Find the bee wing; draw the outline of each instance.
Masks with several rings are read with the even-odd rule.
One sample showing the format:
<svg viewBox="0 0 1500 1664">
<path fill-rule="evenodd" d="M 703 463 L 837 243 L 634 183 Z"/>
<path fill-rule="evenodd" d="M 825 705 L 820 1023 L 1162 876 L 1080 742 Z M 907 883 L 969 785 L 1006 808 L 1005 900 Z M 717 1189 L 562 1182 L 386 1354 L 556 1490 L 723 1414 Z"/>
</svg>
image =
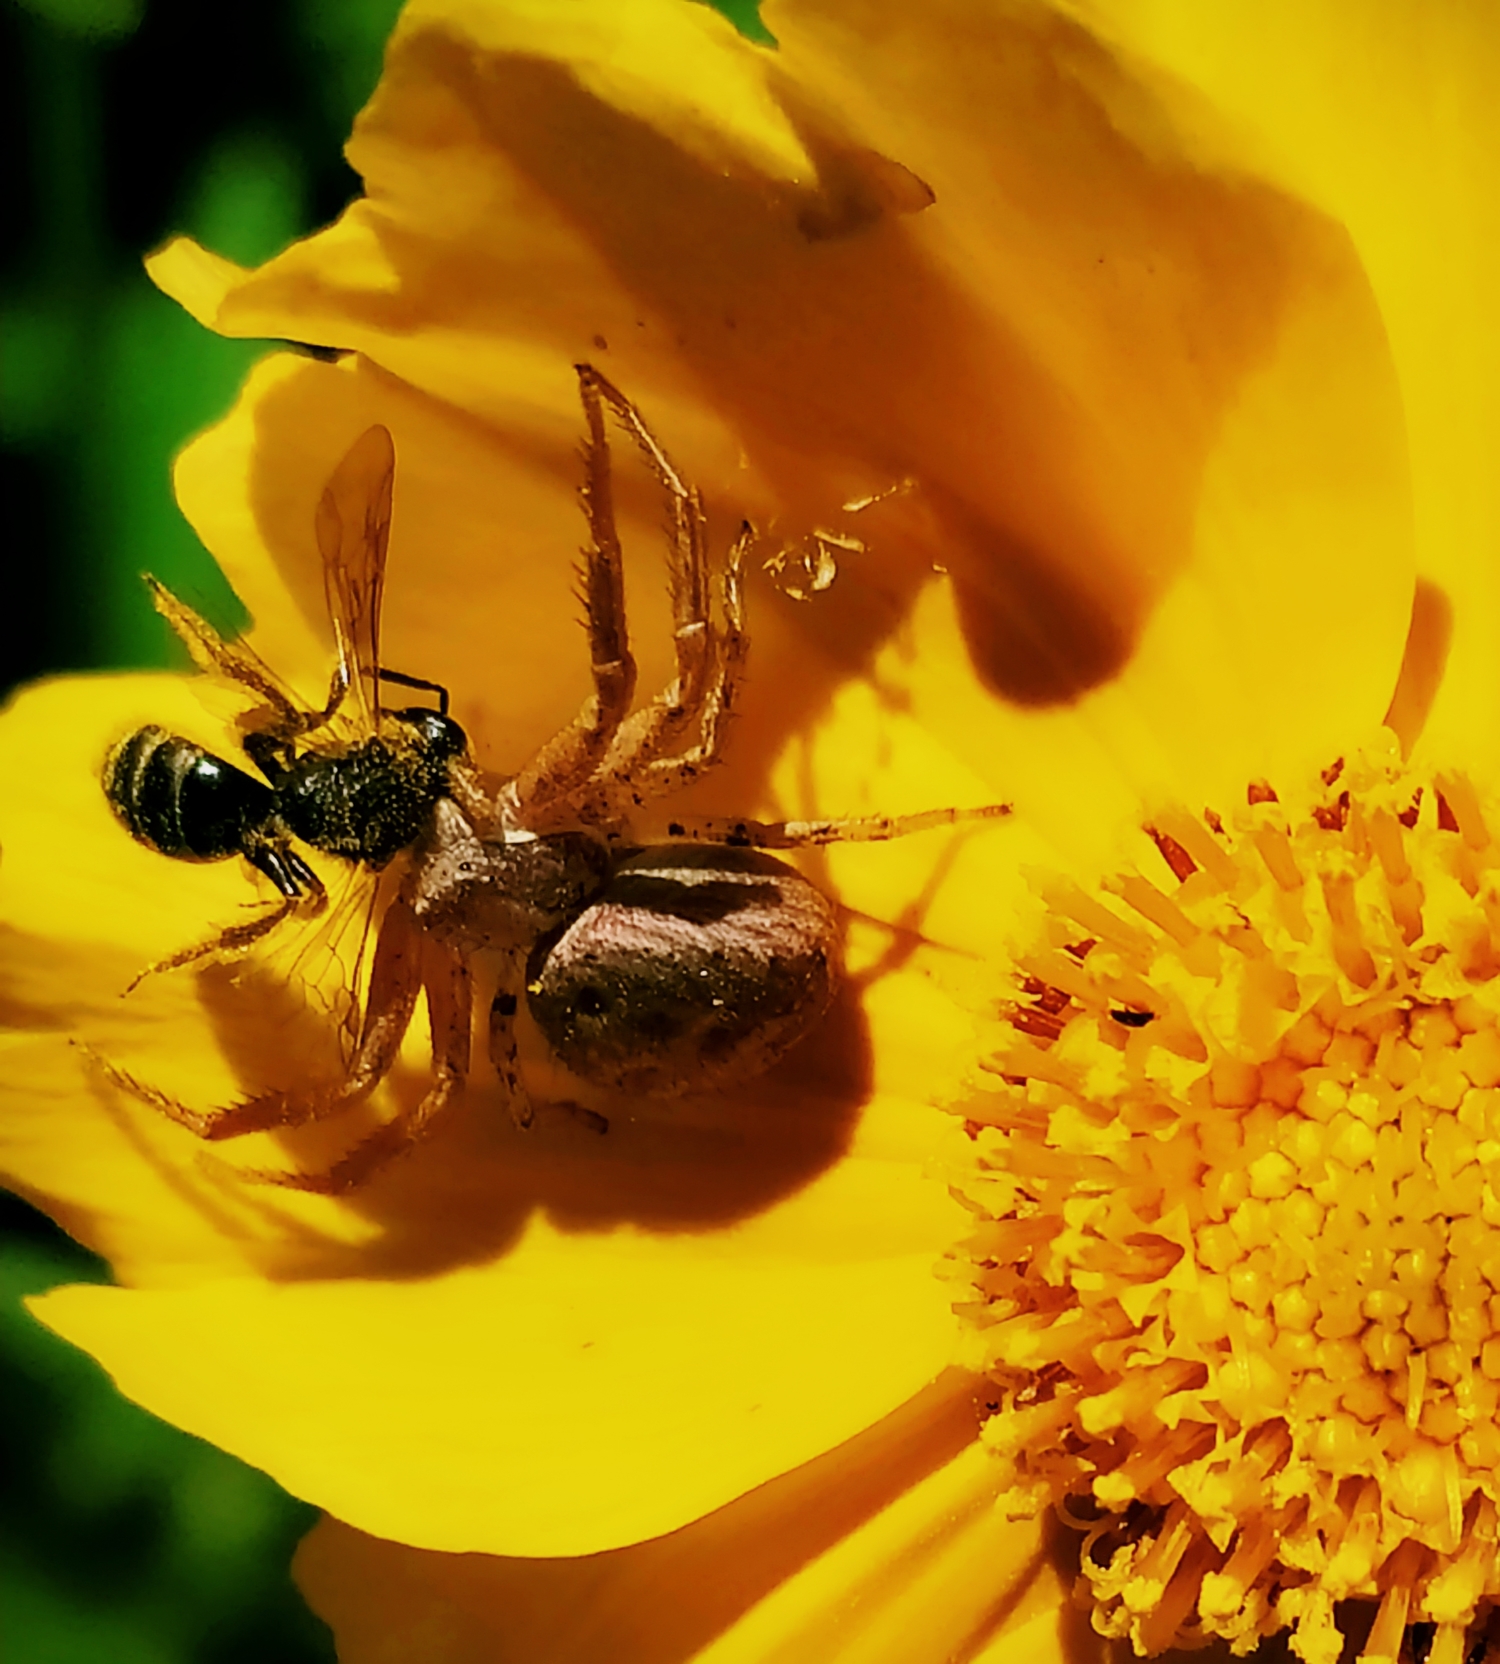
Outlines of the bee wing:
<svg viewBox="0 0 1500 1664">
<path fill-rule="evenodd" d="M 322 1013 L 336 1033 L 346 1064 L 358 1042 L 376 921 L 391 897 L 391 878 L 357 867 L 342 874 L 326 874 L 332 902 L 326 912 L 274 942 L 268 952 L 279 973 L 288 984 L 301 987 L 304 999 Z"/>
<path fill-rule="evenodd" d="M 340 662 L 340 672 L 364 732 L 373 732 L 378 725 L 380 700 L 379 678 L 380 612 L 391 516 L 395 455 L 391 435 L 384 426 L 372 426 L 356 441 L 330 477 L 319 503 L 315 520 L 317 542 L 323 561 L 328 608 Z"/>
</svg>

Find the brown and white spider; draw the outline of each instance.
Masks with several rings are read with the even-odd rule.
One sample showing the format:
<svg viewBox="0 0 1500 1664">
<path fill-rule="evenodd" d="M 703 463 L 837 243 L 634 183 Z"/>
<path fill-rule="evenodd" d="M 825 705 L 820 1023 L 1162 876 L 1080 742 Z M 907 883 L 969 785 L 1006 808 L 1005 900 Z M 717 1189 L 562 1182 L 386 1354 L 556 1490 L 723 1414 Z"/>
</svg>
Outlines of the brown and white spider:
<svg viewBox="0 0 1500 1664">
<path fill-rule="evenodd" d="M 725 559 L 716 608 L 703 507 L 631 402 L 591 365 L 576 368 L 587 427 L 582 495 L 590 532 L 580 575 L 594 691 L 574 719 L 498 790 L 488 790 L 437 685 L 386 671 L 379 664 L 379 619 L 395 453 L 385 429 L 367 431 L 331 478 L 316 520 L 339 659 L 326 707 L 311 711 L 280 687 L 248 649 L 221 640 L 203 620 L 157 586 L 157 602 L 204 668 L 250 687 L 265 701 L 243 743 L 267 784 L 161 728 L 140 729 L 113 750 L 103 770 L 106 795 L 133 836 L 170 857 L 202 861 L 241 853 L 274 881 L 285 899 L 272 914 L 164 962 L 175 966 L 217 949 L 242 949 L 297 909 L 323 906 L 323 890 L 293 840 L 375 869 L 404 853 L 408 867 L 379 924 L 359 1037 L 343 1079 L 323 1089 L 262 1095 L 231 1107 L 198 1112 L 106 1065 L 111 1078 L 207 1140 L 322 1121 L 364 1098 L 391 1072 L 422 992 L 432 1032 L 432 1080 L 417 1105 L 380 1126 L 323 1172 L 249 1172 L 246 1176 L 331 1195 L 352 1188 L 421 1138 L 468 1078 L 473 1002 L 470 959 L 485 950 L 504 962 L 488 1021 L 488 1053 L 520 1126 L 534 1115 L 518 1064 L 515 1024 L 522 1000 L 555 1058 L 582 1080 L 619 1091 L 666 1095 L 724 1087 L 764 1071 L 819 1022 L 837 988 L 839 927 L 835 907 L 811 882 L 764 851 L 847 841 L 872 841 L 1009 813 L 1008 806 L 826 821 L 675 820 L 668 843 L 641 849 L 631 826 L 645 803 L 683 788 L 720 759 L 746 659 L 741 569 L 754 532 L 744 524 Z M 612 417 L 640 450 L 671 506 L 668 564 L 676 676 L 653 700 L 633 712 L 636 670 L 628 642 L 606 420 Z M 441 709 L 381 710 L 382 681 L 437 691 Z"/>
</svg>

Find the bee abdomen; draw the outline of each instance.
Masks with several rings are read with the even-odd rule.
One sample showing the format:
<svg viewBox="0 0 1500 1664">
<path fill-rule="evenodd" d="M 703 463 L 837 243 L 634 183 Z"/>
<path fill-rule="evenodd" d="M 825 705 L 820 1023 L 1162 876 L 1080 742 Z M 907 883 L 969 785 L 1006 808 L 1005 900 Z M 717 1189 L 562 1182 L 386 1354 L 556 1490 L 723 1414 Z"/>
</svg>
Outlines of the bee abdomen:
<svg viewBox="0 0 1500 1664">
<path fill-rule="evenodd" d="M 122 741 L 107 757 L 103 774 L 104 793 L 122 822 L 136 839 L 163 854 L 180 859 L 212 861 L 243 851 L 247 831 L 263 826 L 275 816 L 275 796 L 268 787 L 189 740 L 149 724 Z"/>
</svg>

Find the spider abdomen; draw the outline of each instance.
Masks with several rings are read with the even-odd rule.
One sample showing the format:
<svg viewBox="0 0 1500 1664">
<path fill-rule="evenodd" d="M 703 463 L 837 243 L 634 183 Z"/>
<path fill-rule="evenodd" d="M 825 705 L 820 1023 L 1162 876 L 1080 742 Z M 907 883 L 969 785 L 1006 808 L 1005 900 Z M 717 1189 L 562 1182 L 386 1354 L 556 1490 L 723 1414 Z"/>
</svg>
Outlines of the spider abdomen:
<svg viewBox="0 0 1500 1664">
<path fill-rule="evenodd" d="M 603 892 L 577 918 L 534 950 L 526 979 L 529 1010 L 553 1052 L 576 1076 L 609 1089 L 663 1095 L 715 1089 L 751 1078 L 772 1065 L 822 1019 L 839 979 L 837 918 L 832 903 L 794 869 L 757 850 L 707 846 L 664 846 L 648 849 L 620 866 Z"/>
</svg>

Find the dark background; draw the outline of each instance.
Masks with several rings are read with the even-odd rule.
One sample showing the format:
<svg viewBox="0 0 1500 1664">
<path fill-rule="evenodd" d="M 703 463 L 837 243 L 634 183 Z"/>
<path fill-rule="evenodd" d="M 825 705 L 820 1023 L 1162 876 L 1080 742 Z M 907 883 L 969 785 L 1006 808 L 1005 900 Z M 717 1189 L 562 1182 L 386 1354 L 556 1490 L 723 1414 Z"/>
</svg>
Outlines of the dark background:
<svg viewBox="0 0 1500 1664">
<path fill-rule="evenodd" d="M 261 346 L 219 339 L 200 328 L 147 282 L 140 258 L 178 230 L 243 263 L 256 263 L 335 216 L 359 188 L 340 151 L 354 114 L 374 87 L 396 0 L 0 0 L 0 141 L 11 198 L 0 224 L 0 484 L 9 575 L 0 621 L 0 695 L 46 674 L 185 663 L 139 581 L 148 569 L 230 632 L 245 615 L 172 500 L 170 460 L 188 438 L 224 414 Z M 0 1191 L 0 1618 L 7 1664 L 326 1664 L 334 1658 L 331 1636 L 304 1606 L 287 1573 L 292 1549 L 317 1515 L 258 1473 L 121 1399 L 98 1367 L 29 1318 L 21 1298 L 62 1282 L 108 1281 L 107 1268 L 28 1206 Z M 753 0 L 715 0 L 740 27 L 764 42 Z"/>
</svg>

